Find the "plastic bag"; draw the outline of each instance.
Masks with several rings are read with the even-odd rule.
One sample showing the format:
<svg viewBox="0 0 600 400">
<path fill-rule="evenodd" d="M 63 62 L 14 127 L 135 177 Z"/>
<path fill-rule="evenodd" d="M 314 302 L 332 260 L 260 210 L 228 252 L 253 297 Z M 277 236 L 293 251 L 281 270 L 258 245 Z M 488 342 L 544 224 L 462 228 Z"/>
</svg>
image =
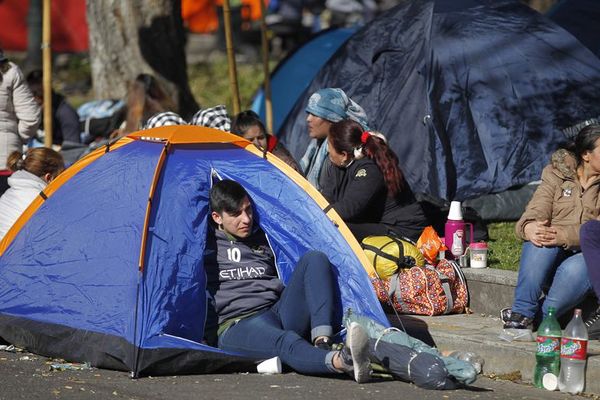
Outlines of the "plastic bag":
<svg viewBox="0 0 600 400">
<path fill-rule="evenodd" d="M 387 328 L 367 317 L 357 315 L 349 308 L 344 315 L 344 325 L 349 326 L 351 322 L 357 322 L 367 331 L 372 345 L 371 350 L 376 362 L 380 363 L 395 376 L 401 379 L 411 381 L 422 388 L 444 390 L 453 389 L 459 386 L 472 384 L 477 378 L 477 372 L 471 363 L 452 357 L 443 356 L 438 350 L 413 337 L 395 328 Z M 383 343 L 383 347 L 379 347 Z"/>
<path fill-rule="evenodd" d="M 447 248 L 442 241 L 432 226 L 427 226 L 423 231 L 417 242 L 417 247 L 423 255 L 425 259 L 429 264 L 434 265 L 438 264 L 438 256 L 439 252 L 447 250 Z"/>
</svg>

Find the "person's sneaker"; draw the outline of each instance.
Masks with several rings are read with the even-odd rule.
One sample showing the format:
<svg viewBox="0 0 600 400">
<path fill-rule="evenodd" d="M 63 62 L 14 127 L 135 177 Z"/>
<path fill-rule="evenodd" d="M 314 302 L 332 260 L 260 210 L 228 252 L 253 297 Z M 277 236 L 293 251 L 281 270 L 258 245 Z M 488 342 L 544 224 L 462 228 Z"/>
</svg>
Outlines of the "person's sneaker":
<svg viewBox="0 0 600 400">
<path fill-rule="evenodd" d="M 527 329 L 531 330 L 533 325 L 533 319 L 526 317 L 519 313 L 511 311 L 506 321 L 504 321 L 504 329 Z"/>
<path fill-rule="evenodd" d="M 519 313 L 513 312 L 509 309 L 503 309 L 501 312 L 501 318 L 504 320 L 503 331 L 500 335 L 500 338 L 509 342 L 516 341 L 534 341 L 535 339 L 532 329 L 533 321 L 531 318 L 526 317 Z"/>
<path fill-rule="evenodd" d="M 596 340 L 600 339 L 600 307 L 599 307 L 586 319 L 585 324 L 587 328 L 588 332 L 588 338 L 591 340 Z"/>
<path fill-rule="evenodd" d="M 356 322 L 352 322 L 347 331 L 346 344 L 340 352 L 341 359 L 344 365 L 342 368 L 343 371 L 351 375 L 357 383 L 363 383 L 369 381 L 371 373 L 371 366 L 368 351 L 368 336 L 365 330 Z"/>
<path fill-rule="evenodd" d="M 512 309 L 509 307 L 508 307 L 500 310 L 500 317 L 503 323 L 505 323 L 509 321 L 512 313 Z"/>
</svg>

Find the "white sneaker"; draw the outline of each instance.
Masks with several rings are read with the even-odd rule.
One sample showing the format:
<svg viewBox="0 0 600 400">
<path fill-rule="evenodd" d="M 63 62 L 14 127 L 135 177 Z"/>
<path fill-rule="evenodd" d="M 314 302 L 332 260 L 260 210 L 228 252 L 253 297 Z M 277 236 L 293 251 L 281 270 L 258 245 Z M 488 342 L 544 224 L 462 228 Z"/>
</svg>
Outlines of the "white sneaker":
<svg viewBox="0 0 600 400">
<path fill-rule="evenodd" d="M 366 332 L 361 325 L 355 322 L 352 322 L 347 330 L 346 347 L 342 351 L 342 352 L 347 349 L 350 353 L 352 359 L 354 380 L 358 383 L 369 382 L 372 370 L 369 358 L 368 343 L 369 338 Z"/>
<path fill-rule="evenodd" d="M 512 313 L 512 311 L 511 307 L 507 307 L 500 310 L 500 317 L 503 323 L 505 323 L 509 321 Z"/>
</svg>

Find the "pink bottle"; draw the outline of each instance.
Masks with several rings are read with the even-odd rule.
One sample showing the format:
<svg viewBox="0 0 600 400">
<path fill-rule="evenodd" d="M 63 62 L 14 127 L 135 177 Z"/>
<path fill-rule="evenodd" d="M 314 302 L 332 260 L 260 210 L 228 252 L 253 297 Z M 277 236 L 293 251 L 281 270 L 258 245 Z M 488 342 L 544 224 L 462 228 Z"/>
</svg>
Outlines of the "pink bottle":
<svg viewBox="0 0 600 400">
<path fill-rule="evenodd" d="M 452 259 L 456 259 L 465 254 L 467 247 L 467 243 L 465 235 L 465 228 L 468 224 L 470 227 L 470 234 L 469 241 L 471 241 L 473 237 L 473 227 L 471 223 L 465 223 L 462 216 L 461 203 L 457 201 L 452 201 L 451 203 L 447 221 L 445 225 L 445 244 L 448 249 L 447 258 Z"/>
</svg>

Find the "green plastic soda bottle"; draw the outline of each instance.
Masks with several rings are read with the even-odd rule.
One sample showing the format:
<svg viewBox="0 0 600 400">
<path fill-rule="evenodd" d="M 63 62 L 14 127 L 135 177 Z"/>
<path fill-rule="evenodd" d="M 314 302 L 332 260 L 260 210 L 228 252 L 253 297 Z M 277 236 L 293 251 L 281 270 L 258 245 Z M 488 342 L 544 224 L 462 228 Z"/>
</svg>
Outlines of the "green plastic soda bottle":
<svg viewBox="0 0 600 400">
<path fill-rule="evenodd" d="M 538 328 L 536 342 L 537 342 L 536 361 L 533 382 L 535 387 L 543 388 L 542 380 L 546 373 L 550 373 L 558 377 L 560 369 L 560 352 L 561 328 L 555 316 L 556 310 L 554 307 L 548 307 L 548 314 L 544 319 Z"/>
</svg>

